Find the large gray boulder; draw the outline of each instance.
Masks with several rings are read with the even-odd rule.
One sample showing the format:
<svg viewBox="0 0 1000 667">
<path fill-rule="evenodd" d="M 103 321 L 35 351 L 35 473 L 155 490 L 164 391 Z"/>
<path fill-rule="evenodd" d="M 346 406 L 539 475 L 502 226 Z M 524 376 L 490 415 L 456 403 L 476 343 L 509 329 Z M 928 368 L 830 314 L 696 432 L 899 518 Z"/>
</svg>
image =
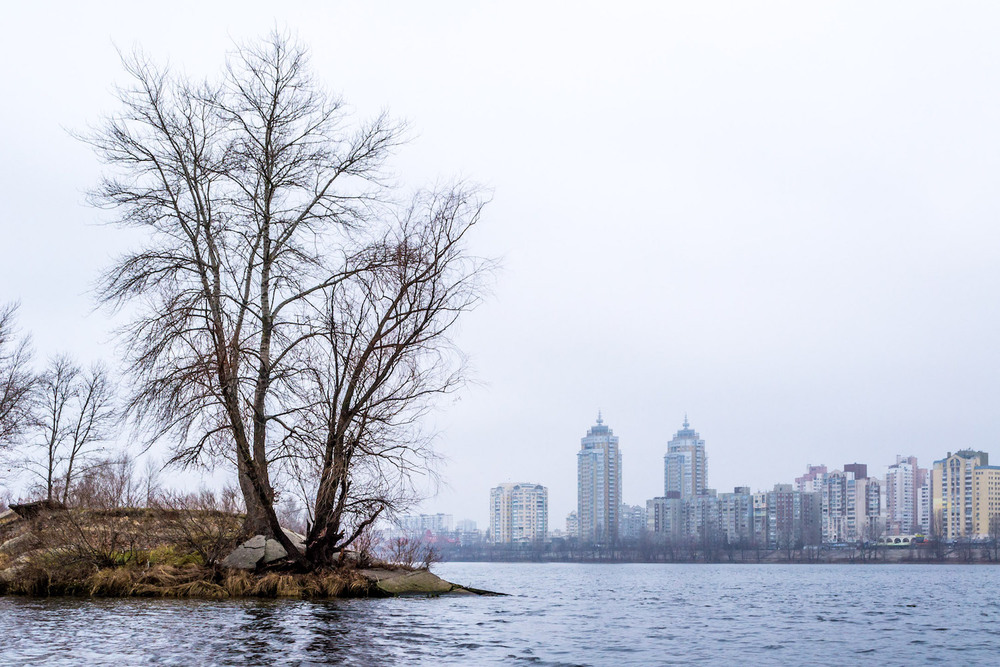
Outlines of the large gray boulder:
<svg viewBox="0 0 1000 667">
<path fill-rule="evenodd" d="M 263 565 L 286 558 L 288 554 L 279 541 L 260 535 L 256 535 L 239 546 L 219 563 L 224 567 L 239 569 L 253 570 Z M 305 537 L 287 529 L 281 529 L 300 553 L 305 553 Z"/>
<path fill-rule="evenodd" d="M 221 565 L 229 568 L 253 570 L 264 556 L 266 544 L 266 538 L 262 535 L 256 535 L 240 545 L 224 559 L 222 560 Z"/>
</svg>

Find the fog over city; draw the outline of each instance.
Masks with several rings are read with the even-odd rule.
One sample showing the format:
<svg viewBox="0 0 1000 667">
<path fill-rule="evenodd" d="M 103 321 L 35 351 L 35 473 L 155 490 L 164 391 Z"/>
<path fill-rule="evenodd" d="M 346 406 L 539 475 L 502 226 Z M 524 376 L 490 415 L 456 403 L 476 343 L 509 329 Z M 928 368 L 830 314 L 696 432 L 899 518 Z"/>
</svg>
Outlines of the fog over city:
<svg viewBox="0 0 1000 667">
<path fill-rule="evenodd" d="M 475 382 L 434 411 L 441 486 L 418 509 L 486 522 L 490 488 L 504 481 L 547 485 L 552 529 L 576 506 L 576 452 L 599 411 L 621 441 L 624 501 L 636 505 L 662 493 L 665 445 L 686 415 L 707 443 L 709 487 L 721 490 L 789 483 L 811 463 L 835 468 L 859 460 L 876 476 L 899 455 L 916 455 L 924 468 L 954 449 L 975 448 L 1000 456 L 1000 224 L 1000 131 L 999 6 L 985 3 L 664 3 L 297 3 L 293 10 L 260 3 L 175 3 L 167 7 L 112 3 L 6 7 L 2 55 L 0 303 L 20 300 L 19 325 L 31 334 L 38 361 L 65 350 L 84 361 L 116 359 L 113 319 L 96 305 L 90 288 L 113 257 L 136 241 L 84 200 L 102 172 L 92 149 L 72 137 L 115 108 L 112 82 L 125 82 L 119 55 L 136 47 L 194 77 L 214 75 L 234 42 L 285 29 L 310 47 L 315 74 L 366 118 L 385 110 L 409 123 L 409 139 L 390 166 L 407 189 L 459 178 L 481 183 L 493 197 L 471 242 L 474 253 L 502 260 L 490 298 L 461 321 L 456 341 L 468 356 Z M 172 471 L 172 482 L 196 486 L 203 472 Z M 215 484 L 231 473 L 219 468 L 204 479 Z"/>
</svg>

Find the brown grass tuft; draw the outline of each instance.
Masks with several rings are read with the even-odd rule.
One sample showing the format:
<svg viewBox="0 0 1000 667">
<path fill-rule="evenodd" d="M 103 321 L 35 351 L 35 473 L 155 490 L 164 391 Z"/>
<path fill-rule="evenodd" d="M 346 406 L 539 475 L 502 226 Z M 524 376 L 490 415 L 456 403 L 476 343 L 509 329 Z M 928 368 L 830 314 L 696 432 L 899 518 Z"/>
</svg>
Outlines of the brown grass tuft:
<svg viewBox="0 0 1000 667">
<path fill-rule="evenodd" d="M 130 568 L 105 568 L 97 571 L 87 578 L 87 585 L 89 589 L 89 595 L 96 597 L 127 597 L 131 595 L 135 586 L 135 572 Z"/>
<path fill-rule="evenodd" d="M 250 590 L 250 595 L 261 597 L 280 597 L 299 598 L 303 597 L 303 587 L 295 576 L 286 574 L 272 573 L 268 573 L 254 582 Z"/>
<path fill-rule="evenodd" d="M 249 596 L 254 585 L 254 580 L 251 574 L 242 570 L 230 570 L 223 578 L 222 585 L 231 597 L 237 598 Z"/>
</svg>

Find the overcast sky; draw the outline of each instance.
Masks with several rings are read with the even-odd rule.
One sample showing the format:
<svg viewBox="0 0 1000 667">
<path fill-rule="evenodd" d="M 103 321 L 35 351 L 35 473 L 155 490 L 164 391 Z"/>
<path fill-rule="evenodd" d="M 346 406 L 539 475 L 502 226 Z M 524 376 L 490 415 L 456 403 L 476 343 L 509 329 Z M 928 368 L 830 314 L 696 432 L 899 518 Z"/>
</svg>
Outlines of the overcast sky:
<svg viewBox="0 0 1000 667">
<path fill-rule="evenodd" d="M 1000 200 L 1000 7 L 993 3 L 475 3 L 295 3 L 297 10 L 244 2 L 17 4 L 5 7 L 0 76 L 0 301 L 21 300 L 21 321 L 42 356 L 65 350 L 85 359 L 115 359 L 107 316 L 94 310 L 89 288 L 112 254 L 130 242 L 83 202 L 101 169 L 90 150 L 67 135 L 115 108 L 111 85 L 124 79 L 115 49 L 136 46 L 194 76 L 215 74 L 232 42 L 286 27 L 311 46 L 316 75 L 367 117 L 384 108 L 410 122 L 415 139 L 399 152 L 394 170 L 411 187 L 461 175 L 493 188 L 493 201 L 473 242 L 476 253 L 504 258 L 493 297 L 463 322 L 459 343 L 471 357 L 478 383 L 435 414 L 445 487 L 422 508 L 487 523 L 489 487 L 508 480 L 547 484 L 553 529 L 576 504 L 576 451 L 599 408 L 621 441 L 625 501 L 637 504 L 663 492 L 662 456 L 685 411 L 707 442 L 709 485 L 722 491 L 741 484 L 761 490 L 799 475 L 808 463 L 866 462 L 878 474 L 899 454 L 916 455 L 923 465 L 965 446 L 993 452 L 1000 433 Z"/>
</svg>

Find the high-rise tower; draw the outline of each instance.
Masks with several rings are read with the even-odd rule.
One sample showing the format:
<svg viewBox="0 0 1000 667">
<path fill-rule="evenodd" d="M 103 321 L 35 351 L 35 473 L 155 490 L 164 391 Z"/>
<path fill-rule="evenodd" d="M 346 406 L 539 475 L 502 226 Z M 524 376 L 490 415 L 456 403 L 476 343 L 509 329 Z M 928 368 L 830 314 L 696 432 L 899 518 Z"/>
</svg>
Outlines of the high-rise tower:
<svg viewBox="0 0 1000 667">
<path fill-rule="evenodd" d="M 698 433 L 691 429 L 686 414 L 682 429 L 676 432 L 673 439 L 668 443 L 668 450 L 664 458 L 665 497 L 690 499 L 705 494 L 707 487 L 707 457 L 705 451 L 705 441 L 701 439 Z"/>
<path fill-rule="evenodd" d="M 919 501 L 919 484 L 920 470 L 915 456 L 904 457 L 897 454 L 895 464 L 889 466 L 885 478 L 885 490 L 887 529 L 888 535 L 904 535 L 919 531 L 918 511 Z"/>
<path fill-rule="evenodd" d="M 589 429 L 581 441 L 581 448 L 578 454 L 578 510 L 577 514 L 580 539 L 585 542 L 615 542 L 619 536 L 621 493 L 621 455 L 618 438 L 604 422 L 599 412 L 596 424 Z"/>
</svg>

